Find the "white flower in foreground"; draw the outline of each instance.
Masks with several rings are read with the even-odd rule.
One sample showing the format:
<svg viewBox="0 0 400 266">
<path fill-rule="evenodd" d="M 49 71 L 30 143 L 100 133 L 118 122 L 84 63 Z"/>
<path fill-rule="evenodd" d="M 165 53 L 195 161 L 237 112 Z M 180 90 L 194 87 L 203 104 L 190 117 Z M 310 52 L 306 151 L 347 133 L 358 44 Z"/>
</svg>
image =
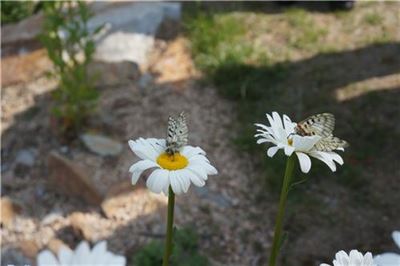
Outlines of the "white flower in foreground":
<svg viewBox="0 0 400 266">
<path fill-rule="evenodd" d="M 369 251 L 364 255 L 358 251 L 356 250 L 351 250 L 349 254 L 349 255 L 345 252 L 344 251 L 340 251 L 336 253 L 335 259 L 333 262 L 333 266 L 376 266 L 373 259 L 372 255 Z M 325 264 L 320 264 L 320 266 L 331 266 L 328 264 L 323 263 Z"/>
<path fill-rule="evenodd" d="M 97 243 L 91 251 L 89 245 L 86 241 L 82 241 L 74 251 L 62 246 L 58 252 L 58 258 L 49 250 L 45 250 L 39 253 L 37 259 L 37 266 L 96 266 L 100 265 L 109 266 L 126 266 L 126 260 L 124 256 L 116 255 L 107 250 L 106 242 L 102 241 Z"/>
<path fill-rule="evenodd" d="M 335 162 L 341 165 L 343 164 L 343 160 L 340 155 L 332 151 L 317 151 L 314 146 L 322 137 L 316 135 L 312 136 L 301 136 L 296 134 L 295 131 L 296 123 L 292 122 L 288 116 L 283 115 L 283 121 L 277 112 L 273 112 L 272 116 L 266 113 L 270 126 L 262 124 L 254 124 L 258 127 L 256 137 L 260 139 L 256 140 L 258 144 L 265 143 L 270 143 L 274 145 L 267 150 L 268 157 L 273 157 L 279 149 L 283 149 L 286 156 L 291 156 L 295 152 L 299 160 L 301 171 L 307 174 L 311 168 L 311 161 L 310 156 L 320 160 L 327 164 L 332 171 L 336 171 L 336 166 Z M 336 150 L 343 150 L 342 147 Z"/>
<path fill-rule="evenodd" d="M 379 266 L 400 266 L 400 254 L 392 253 L 388 252 L 375 256 L 374 259 L 375 263 Z M 400 248 L 400 231 L 395 231 L 392 233 L 392 237 L 397 246 Z"/>
<path fill-rule="evenodd" d="M 194 147 L 187 145 L 183 146 L 180 152 L 170 155 L 166 152 L 166 139 L 160 139 L 150 138 L 146 139 L 140 138 L 136 141 L 130 140 L 129 145 L 133 152 L 142 159 L 131 166 L 129 170 L 132 174 L 132 184 L 135 185 L 143 171 L 152 168 L 156 168 L 149 176 L 146 183 L 147 187 L 152 191 L 156 193 L 162 192 L 168 196 L 168 189 L 170 185 L 175 194 L 187 193 L 191 182 L 198 187 L 204 186 L 208 176 L 217 174 L 217 170 L 210 163 L 206 156 L 205 151 L 198 147 Z"/>
</svg>

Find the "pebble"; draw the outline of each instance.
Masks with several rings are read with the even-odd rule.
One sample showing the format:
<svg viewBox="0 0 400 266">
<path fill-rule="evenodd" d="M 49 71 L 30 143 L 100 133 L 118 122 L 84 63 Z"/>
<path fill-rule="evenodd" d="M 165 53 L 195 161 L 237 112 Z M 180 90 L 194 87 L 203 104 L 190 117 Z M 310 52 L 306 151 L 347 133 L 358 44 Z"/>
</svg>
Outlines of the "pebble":
<svg viewBox="0 0 400 266">
<path fill-rule="evenodd" d="M 121 153 L 122 151 L 122 144 L 105 136 L 92 134 L 83 134 L 80 138 L 88 149 L 94 153 L 103 156 L 115 156 Z"/>
<path fill-rule="evenodd" d="M 16 162 L 17 166 L 19 164 L 30 167 L 34 165 L 35 159 L 37 152 L 35 149 L 23 149 L 18 152 L 16 158 Z"/>
</svg>

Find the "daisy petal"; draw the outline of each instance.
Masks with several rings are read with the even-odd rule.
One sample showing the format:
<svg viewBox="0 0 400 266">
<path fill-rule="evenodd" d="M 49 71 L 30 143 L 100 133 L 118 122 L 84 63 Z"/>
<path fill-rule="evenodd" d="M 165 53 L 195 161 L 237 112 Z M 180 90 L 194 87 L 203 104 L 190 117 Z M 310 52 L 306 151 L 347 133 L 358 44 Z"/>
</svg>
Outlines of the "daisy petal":
<svg viewBox="0 0 400 266">
<path fill-rule="evenodd" d="M 285 131 L 287 136 L 289 136 L 289 135 L 294 133 L 294 129 L 296 125 L 296 123 L 293 123 L 290 118 L 286 115 L 283 115 L 283 122 Z"/>
<path fill-rule="evenodd" d="M 156 152 L 152 145 L 144 139 L 141 138 L 135 141 L 131 140 L 129 140 L 128 143 L 131 149 L 138 157 L 142 159 L 146 159 L 150 160 L 155 161 L 158 154 Z"/>
<path fill-rule="evenodd" d="M 395 253 L 388 252 L 375 256 L 374 258 L 374 262 L 379 266 L 387 266 L 396 265 L 400 265 L 400 255 Z"/>
<path fill-rule="evenodd" d="M 165 187 L 168 187 L 169 183 L 169 171 L 168 171 L 164 169 L 155 169 L 150 175 L 147 180 L 146 184 L 149 189 L 155 193 L 159 193 L 164 190 Z"/>
<path fill-rule="evenodd" d="M 400 231 L 395 231 L 392 233 L 392 237 L 397 246 L 400 248 Z"/>
<path fill-rule="evenodd" d="M 291 146 L 288 146 L 288 145 L 284 147 L 284 149 L 285 155 L 289 156 L 292 155 L 292 154 L 295 150 L 295 148 Z"/>
<path fill-rule="evenodd" d="M 335 172 L 336 170 L 336 166 L 331 156 L 325 152 L 317 151 L 312 151 L 308 154 L 311 156 L 322 161 L 323 162 L 331 169 L 331 171 Z"/>
<path fill-rule="evenodd" d="M 184 146 L 181 152 L 182 155 L 189 159 L 190 158 L 195 155 L 202 154 L 200 155 L 204 155 L 206 154 L 204 150 L 203 151 L 200 147 Z"/>
<path fill-rule="evenodd" d="M 74 254 L 72 250 L 63 246 L 59 249 L 58 253 L 58 257 L 61 265 L 70 265 Z"/>
<path fill-rule="evenodd" d="M 282 120 L 280 116 L 277 112 L 273 112 L 272 115 L 275 122 L 277 126 L 277 127 L 282 128 L 283 128 L 283 125 Z"/>
<path fill-rule="evenodd" d="M 158 164 L 149 160 L 142 160 L 138 162 L 137 162 L 130 167 L 129 172 L 133 173 L 132 174 L 131 181 L 133 185 L 135 185 L 143 171 L 144 171 L 150 168 L 160 168 Z"/>
<path fill-rule="evenodd" d="M 214 175 L 218 174 L 218 172 L 216 168 L 207 162 L 203 160 L 189 160 L 189 166 L 194 166 L 203 168 L 206 175 Z"/>
<path fill-rule="evenodd" d="M 60 265 L 56 258 L 53 254 L 53 253 L 48 250 L 46 250 L 41 252 L 40 252 L 37 258 L 37 265 L 46 266 L 53 266 Z"/>
<path fill-rule="evenodd" d="M 265 143 L 268 142 L 273 142 L 269 139 L 263 138 L 261 138 L 257 140 L 256 143 L 259 144 Z"/>
<path fill-rule="evenodd" d="M 82 241 L 76 248 L 74 253 L 75 253 L 71 263 L 71 265 L 76 265 L 87 264 L 91 264 L 91 261 L 88 261 L 88 257 L 90 256 L 90 248 L 88 242 L 84 241 Z"/>
<path fill-rule="evenodd" d="M 183 191 L 185 194 L 188 190 L 190 186 L 190 179 L 189 177 L 185 175 L 187 171 L 185 170 L 176 170 L 175 172 L 176 176 L 180 182 L 183 189 Z"/>
<path fill-rule="evenodd" d="M 203 155 L 196 155 L 192 156 L 189 160 L 191 162 L 197 161 L 201 161 L 204 162 L 209 163 L 209 160 Z"/>
<path fill-rule="evenodd" d="M 196 165 L 189 165 L 186 169 L 192 172 L 198 176 L 200 178 L 204 180 L 207 180 L 208 176 L 207 178 L 207 173 L 205 172 L 203 168 Z"/>
<path fill-rule="evenodd" d="M 276 153 L 279 149 L 277 146 L 274 146 L 270 147 L 267 151 L 267 155 L 272 158 Z"/>
<path fill-rule="evenodd" d="M 311 167 L 311 160 L 307 154 L 300 152 L 296 152 L 296 154 L 298 158 L 300 165 L 301 171 L 304 173 L 308 173 L 310 171 Z"/>
<path fill-rule="evenodd" d="M 337 162 L 338 164 L 343 165 L 344 163 L 344 162 L 341 156 L 338 154 L 334 152 L 327 152 L 331 157 L 333 161 Z"/>
<path fill-rule="evenodd" d="M 170 171 L 169 174 L 169 176 L 171 187 L 174 193 L 177 195 L 181 194 L 184 190 L 181 183 L 180 182 L 179 178 L 176 175 L 175 171 Z"/>
<path fill-rule="evenodd" d="M 184 173 L 191 181 L 195 186 L 201 187 L 205 185 L 205 181 L 201 178 L 199 177 L 191 171 L 184 169 L 186 170 L 182 170 L 186 172 Z"/>
</svg>

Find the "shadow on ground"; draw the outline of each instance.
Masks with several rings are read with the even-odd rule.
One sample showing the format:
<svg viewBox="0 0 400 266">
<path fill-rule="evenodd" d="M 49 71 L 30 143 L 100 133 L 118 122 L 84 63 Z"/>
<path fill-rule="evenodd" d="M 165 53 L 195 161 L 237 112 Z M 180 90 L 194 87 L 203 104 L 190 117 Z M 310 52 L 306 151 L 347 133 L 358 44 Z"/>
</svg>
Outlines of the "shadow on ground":
<svg viewBox="0 0 400 266">
<path fill-rule="evenodd" d="M 400 127 L 396 121 L 400 114 L 400 60 L 397 56 L 400 52 L 400 44 L 396 42 L 377 44 L 349 51 L 319 54 L 305 60 L 257 67 L 244 64 L 224 64 L 213 72 L 211 78 L 222 94 L 236 101 L 242 135 L 237 141 L 239 145 L 251 151 L 258 150 L 264 155 L 264 148 L 256 147 L 253 138 L 254 130 L 252 123 L 265 120 L 265 112 L 277 111 L 288 114 L 295 122 L 315 113 L 328 112 L 335 114 L 337 120 L 335 134 L 349 142 L 351 147 L 343 154 L 345 163 L 336 173 L 330 173 L 326 166 L 314 161 L 308 182 L 298 186 L 291 196 L 291 210 L 288 215 L 287 226 L 289 237 L 284 248 L 283 265 L 312 265 L 318 262 L 329 262 L 337 250 L 357 249 L 377 253 L 387 250 L 392 246 L 390 233 L 400 226 L 400 207 L 397 203 L 400 199 L 400 185 L 398 179 L 400 168 L 395 162 L 400 158 L 400 153 L 397 148 L 400 135 Z M 280 188 L 284 156 L 272 159 L 267 158 L 262 164 L 268 176 L 266 186 L 277 194 Z M 344 88 L 361 93 L 339 99 L 338 92 Z M 266 208 L 272 204 L 270 200 L 264 202 L 265 196 L 261 196 L 259 206 Z M 376 81 L 383 79 L 387 80 L 384 85 Z"/>
</svg>

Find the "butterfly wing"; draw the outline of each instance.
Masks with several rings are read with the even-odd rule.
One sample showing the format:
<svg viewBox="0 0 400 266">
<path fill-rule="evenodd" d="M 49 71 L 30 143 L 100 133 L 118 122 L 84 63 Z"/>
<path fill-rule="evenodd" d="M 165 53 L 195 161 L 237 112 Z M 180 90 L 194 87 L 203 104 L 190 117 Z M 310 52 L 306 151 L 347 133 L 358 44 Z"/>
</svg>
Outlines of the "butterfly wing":
<svg viewBox="0 0 400 266">
<path fill-rule="evenodd" d="M 339 148 L 345 148 L 349 146 L 349 144 L 345 141 L 339 138 L 335 137 L 331 135 L 332 136 L 330 136 L 323 138 L 316 143 L 314 147 L 315 147 L 316 150 L 321 151 L 331 151 L 335 150 Z"/>
<path fill-rule="evenodd" d="M 295 129 L 298 134 L 303 135 L 317 135 L 323 137 L 327 137 L 331 136 L 335 126 L 335 119 L 333 114 L 327 113 L 321 113 L 323 114 L 319 114 L 311 116 L 304 120 L 298 123 L 297 127 Z"/>
<path fill-rule="evenodd" d="M 168 123 L 168 127 L 167 138 L 166 142 L 167 150 L 166 148 L 167 153 L 172 154 L 180 151 L 181 148 L 187 144 L 188 140 L 188 128 L 186 122 L 185 114 L 182 112 L 177 119 L 173 118 L 174 117 L 169 117 Z"/>
</svg>

